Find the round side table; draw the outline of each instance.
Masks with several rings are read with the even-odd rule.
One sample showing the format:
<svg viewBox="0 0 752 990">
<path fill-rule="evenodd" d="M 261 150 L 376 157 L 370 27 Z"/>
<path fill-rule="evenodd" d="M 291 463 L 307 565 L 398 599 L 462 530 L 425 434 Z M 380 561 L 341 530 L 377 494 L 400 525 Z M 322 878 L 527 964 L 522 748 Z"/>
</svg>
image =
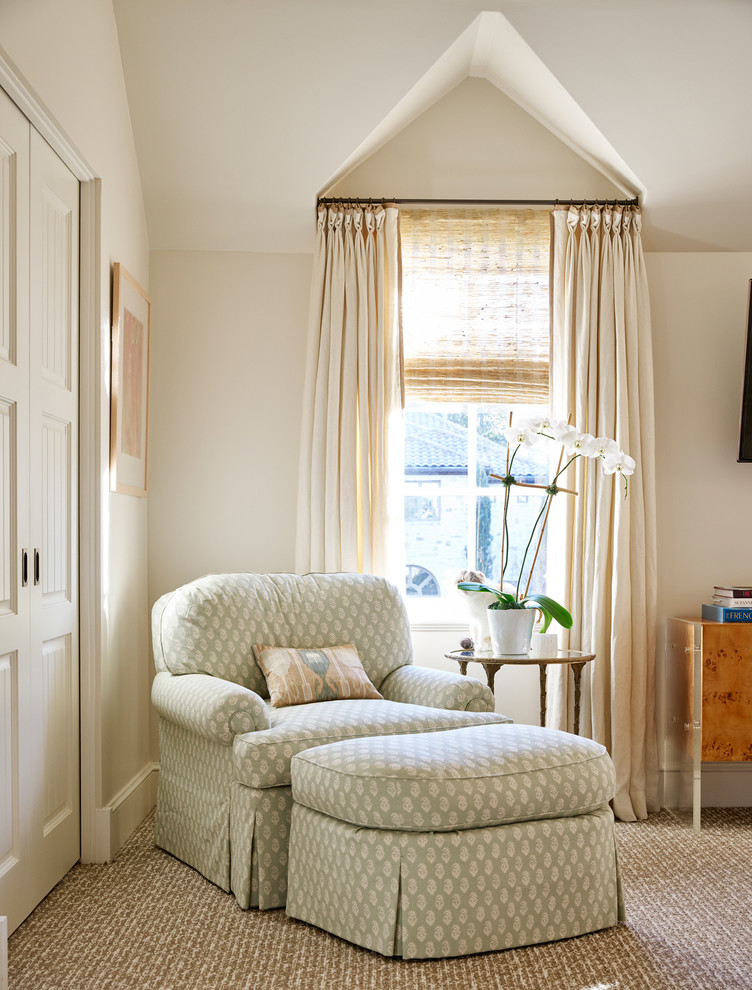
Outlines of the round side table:
<svg viewBox="0 0 752 990">
<path fill-rule="evenodd" d="M 497 656 L 492 651 L 460 650 L 447 651 L 444 656 L 459 663 L 461 674 L 467 675 L 468 662 L 478 662 L 484 667 L 489 688 L 493 691 L 496 672 L 504 665 L 538 665 L 540 670 L 540 725 L 545 727 L 546 709 L 546 674 L 548 665 L 565 664 L 571 667 L 574 677 L 575 696 L 574 701 L 574 732 L 579 735 L 581 684 L 581 675 L 585 664 L 595 659 L 595 654 L 587 654 L 579 651 L 559 650 L 555 655 L 547 656 L 517 655 Z"/>
</svg>

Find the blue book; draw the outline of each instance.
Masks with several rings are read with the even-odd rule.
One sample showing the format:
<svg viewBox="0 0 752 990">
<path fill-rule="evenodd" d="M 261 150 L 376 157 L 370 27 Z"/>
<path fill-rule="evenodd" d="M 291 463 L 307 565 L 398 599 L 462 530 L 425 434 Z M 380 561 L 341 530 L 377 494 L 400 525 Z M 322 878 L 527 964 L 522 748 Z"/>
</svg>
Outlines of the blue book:
<svg viewBox="0 0 752 990">
<path fill-rule="evenodd" d="M 702 618 L 709 620 L 723 622 L 752 622 L 752 604 L 748 607 L 732 607 L 710 604 L 702 604 Z"/>
</svg>

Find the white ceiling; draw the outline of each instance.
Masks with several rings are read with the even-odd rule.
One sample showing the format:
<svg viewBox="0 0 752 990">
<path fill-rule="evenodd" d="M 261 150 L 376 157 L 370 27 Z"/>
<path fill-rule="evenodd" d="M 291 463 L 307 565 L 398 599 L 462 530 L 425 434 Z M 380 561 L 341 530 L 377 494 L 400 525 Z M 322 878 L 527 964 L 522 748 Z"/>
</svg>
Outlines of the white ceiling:
<svg viewBox="0 0 752 990">
<path fill-rule="evenodd" d="M 752 251 L 752 56 L 752 4 L 747 0 L 327 0 L 113 0 L 153 250 L 310 252 L 315 198 L 342 173 L 468 75 L 484 75 L 630 192 L 639 192 L 644 208 L 646 248 L 665 251 L 706 250 Z"/>
</svg>

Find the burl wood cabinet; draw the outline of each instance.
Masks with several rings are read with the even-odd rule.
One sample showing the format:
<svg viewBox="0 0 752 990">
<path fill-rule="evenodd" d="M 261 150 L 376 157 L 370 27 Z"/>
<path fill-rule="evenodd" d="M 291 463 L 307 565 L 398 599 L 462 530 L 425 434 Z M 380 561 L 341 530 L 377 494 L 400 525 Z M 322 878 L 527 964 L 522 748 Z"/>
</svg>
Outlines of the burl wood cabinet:
<svg viewBox="0 0 752 990">
<path fill-rule="evenodd" d="M 701 800 L 701 766 L 703 762 L 729 762 L 752 761 L 752 623 L 722 623 L 696 619 L 670 618 L 667 622 L 666 656 L 667 664 L 666 805 L 683 816 L 691 815 L 693 827 L 699 831 Z"/>
</svg>

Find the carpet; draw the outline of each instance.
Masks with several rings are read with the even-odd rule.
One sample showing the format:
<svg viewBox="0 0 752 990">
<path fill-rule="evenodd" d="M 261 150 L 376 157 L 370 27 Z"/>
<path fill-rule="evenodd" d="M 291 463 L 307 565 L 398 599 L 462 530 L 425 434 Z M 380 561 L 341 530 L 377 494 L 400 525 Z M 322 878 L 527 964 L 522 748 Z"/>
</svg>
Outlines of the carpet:
<svg viewBox="0 0 752 990">
<path fill-rule="evenodd" d="M 232 897 L 153 845 L 153 817 L 146 818 L 110 865 L 76 865 L 9 939 L 9 990 L 383 990 L 641 990 L 752 990 L 752 809 L 704 809 L 702 834 L 695 835 L 665 811 L 639 823 L 616 823 L 618 851 L 624 882 L 627 922 L 608 930 L 545 945 L 447 960 L 407 962 L 383 958 L 285 916 L 284 911 L 241 911 Z"/>
</svg>

